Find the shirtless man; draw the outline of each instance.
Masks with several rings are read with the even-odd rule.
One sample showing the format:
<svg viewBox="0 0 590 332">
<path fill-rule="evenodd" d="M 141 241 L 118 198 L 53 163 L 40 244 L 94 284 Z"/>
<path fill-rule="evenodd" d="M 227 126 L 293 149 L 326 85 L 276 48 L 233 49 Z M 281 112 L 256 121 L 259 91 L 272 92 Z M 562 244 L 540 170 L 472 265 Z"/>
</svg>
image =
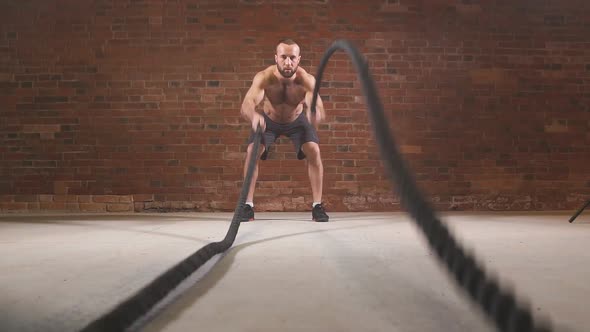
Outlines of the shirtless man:
<svg viewBox="0 0 590 332">
<path fill-rule="evenodd" d="M 319 222 L 325 222 L 329 220 L 322 204 L 323 167 L 320 155 L 319 140 L 316 130 L 318 124 L 325 118 L 325 114 L 322 102 L 318 95 L 315 115 L 312 115 L 310 108 L 316 79 L 299 66 L 300 58 L 300 48 L 293 40 L 285 39 L 280 41 L 276 47 L 275 61 L 277 65 L 272 65 L 256 74 L 242 104 L 241 113 L 244 118 L 250 122 L 254 132 L 259 124 L 264 131 L 258 158 L 265 160 L 268 154 L 268 149 L 281 134 L 290 138 L 294 145 L 299 160 L 307 159 L 308 172 L 311 185 L 313 202 L 312 207 L 312 219 Z M 256 164 L 246 202 L 240 213 L 240 221 L 249 221 L 254 219 L 253 198 L 258 172 L 258 162 Z M 254 133 L 250 136 L 244 170 L 244 177 L 249 161 L 252 156 Z M 255 107 L 263 101 L 263 112 L 257 112 Z"/>
</svg>

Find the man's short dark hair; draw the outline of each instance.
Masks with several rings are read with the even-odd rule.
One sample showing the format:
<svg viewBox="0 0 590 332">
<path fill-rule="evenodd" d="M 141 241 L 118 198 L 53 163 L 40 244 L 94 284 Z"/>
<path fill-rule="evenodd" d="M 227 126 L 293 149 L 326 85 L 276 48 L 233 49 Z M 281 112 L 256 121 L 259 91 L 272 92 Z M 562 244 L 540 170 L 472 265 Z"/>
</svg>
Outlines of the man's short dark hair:
<svg viewBox="0 0 590 332">
<path fill-rule="evenodd" d="M 288 45 L 297 45 L 299 46 L 297 42 L 290 38 L 285 38 L 280 40 L 279 41 L 276 46 L 275 49 L 275 51 L 278 46 L 278 45 L 282 43 Z"/>
<path fill-rule="evenodd" d="M 278 41 L 277 45 L 283 43 L 288 45 L 292 45 L 297 44 L 293 39 L 287 38 L 285 38 Z"/>
</svg>

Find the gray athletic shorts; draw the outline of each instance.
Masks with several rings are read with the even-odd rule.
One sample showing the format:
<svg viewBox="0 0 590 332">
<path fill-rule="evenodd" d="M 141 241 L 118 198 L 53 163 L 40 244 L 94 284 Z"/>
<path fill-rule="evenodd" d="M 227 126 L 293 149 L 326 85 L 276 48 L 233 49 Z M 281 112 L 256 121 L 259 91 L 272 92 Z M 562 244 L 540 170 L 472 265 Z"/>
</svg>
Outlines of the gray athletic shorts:
<svg viewBox="0 0 590 332">
<path fill-rule="evenodd" d="M 267 115 L 263 113 L 266 125 L 266 129 L 262 137 L 261 143 L 266 147 L 260 159 L 265 160 L 267 159 L 270 146 L 274 143 L 279 136 L 283 135 L 291 139 L 297 154 L 297 159 L 301 160 L 306 157 L 301 148 L 304 143 L 311 142 L 319 143 L 319 139 L 315 128 L 310 124 L 303 111 L 293 122 L 284 124 L 274 122 Z M 254 133 L 252 133 L 248 140 L 248 144 L 252 143 L 254 139 Z"/>
</svg>

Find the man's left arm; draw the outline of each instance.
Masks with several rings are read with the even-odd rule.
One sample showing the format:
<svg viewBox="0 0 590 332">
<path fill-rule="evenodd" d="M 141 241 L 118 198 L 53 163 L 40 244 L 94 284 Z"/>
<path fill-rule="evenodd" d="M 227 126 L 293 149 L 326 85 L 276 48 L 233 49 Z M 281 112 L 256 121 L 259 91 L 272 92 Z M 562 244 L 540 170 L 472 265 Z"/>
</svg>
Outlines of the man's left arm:
<svg viewBox="0 0 590 332">
<path fill-rule="evenodd" d="M 306 115 L 310 123 L 316 127 L 319 123 L 325 119 L 325 112 L 322 100 L 319 94 L 318 95 L 316 103 L 316 112 L 314 117 L 312 114 L 311 109 L 311 105 L 313 97 L 313 92 L 315 87 L 316 81 L 314 76 L 308 74 L 306 80 L 306 93 L 305 98 L 306 106 Z"/>
</svg>

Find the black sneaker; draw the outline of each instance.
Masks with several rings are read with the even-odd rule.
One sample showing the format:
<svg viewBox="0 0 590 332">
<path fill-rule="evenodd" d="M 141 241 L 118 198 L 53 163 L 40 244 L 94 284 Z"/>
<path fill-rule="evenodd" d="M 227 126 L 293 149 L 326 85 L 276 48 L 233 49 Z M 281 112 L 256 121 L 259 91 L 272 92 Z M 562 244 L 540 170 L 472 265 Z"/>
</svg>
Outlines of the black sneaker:
<svg viewBox="0 0 590 332">
<path fill-rule="evenodd" d="M 322 204 L 321 203 L 312 208 L 312 219 L 317 222 L 325 222 L 329 221 L 329 217 L 326 213 L 324 208 Z"/>
<path fill-rule="evenodd" d="M 248 204 L 244 204 L 240 212 L 239 213 L 239 221 L 242 222 L 246 222 L 254 220 L 254 212 L 253 208 L 249 205 Z"/>
</svg>

